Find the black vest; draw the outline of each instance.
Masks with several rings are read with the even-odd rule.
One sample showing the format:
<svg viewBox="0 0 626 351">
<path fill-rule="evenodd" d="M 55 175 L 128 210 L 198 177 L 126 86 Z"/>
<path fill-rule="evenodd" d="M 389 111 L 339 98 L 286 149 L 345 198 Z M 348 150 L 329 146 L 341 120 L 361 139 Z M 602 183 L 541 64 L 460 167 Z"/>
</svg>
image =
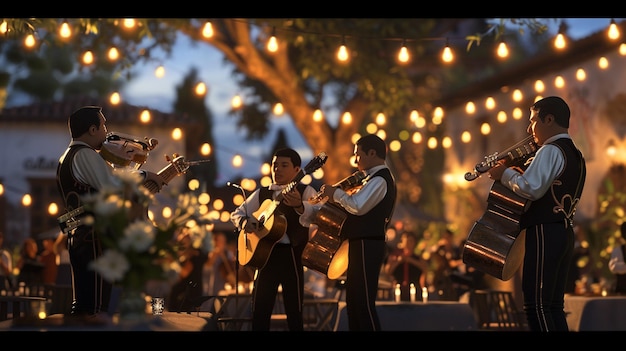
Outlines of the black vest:
<svg viewBox="0 0 626 351">
<path fill-rule="evenodd" d="M 586 167 L 584 158 L 579 150 L 575 146 L 572 140 L 568 138 L 560 138 L 551 143 L 559 148 L 565 157 L 565 164 L 564 168 L 551 185 L 547 192 L 541 198 L 531 202 L 528 210 L 521 216 L 520 227 L 524 229 L 540 223 L 546 223 L 565 222 L 565 226 L 573 226 L 573 217 L 582 193 L 586 175 Z"/>
<path fill-rule="evenodd" d="M 59 191 L 64 201 L 67 212 L 82 206 L 81 196 L 91 193 L 97 192 L 98 190 L 78 180 L 74 175 L 72 171 L 72 167 L 73 159 L 77 151 L 82 148 L 89 148 L 85 145 L 73 145 L 70 148 L 62 162 L 59 163 L 57 169 L 57 183 Z"/>
<path fill-rule="evenodd" d="M 386 229 L 393 213 L 396 196 L 396 190 L 395 181 L 389 169 L 384 167 L 370 177 L 383 177 L 387 184 L 387 191 L 383 199 L 373 208 L 367 213 L 363 215 L 353 215 L 344 210 L 348 214 L 344 226 L 347 229 L 343 231 L 343 235 L 346 239 L 367 238 L 385 240 Z"/>
<path fill-rule="evenodd" d="M 281 202 L 276 209 L 274 214 L 276 215 L 283 214 L 287 220 L 286 233 L 289 238 L 291 245 L 300 249 L 303 250 L 309 239 L 309 232 L 308 228 L 301 225 L 299 221 L 300 216 L 293 207 L 288 206 Z M 268 199 L 272 199 L 274 191 L 269 189 L 269 187 L 260 188 L 259 199 L 260 203 Z M 300 183 L 296 187 L 302 195 L 307 185 Z"/>
</svg>

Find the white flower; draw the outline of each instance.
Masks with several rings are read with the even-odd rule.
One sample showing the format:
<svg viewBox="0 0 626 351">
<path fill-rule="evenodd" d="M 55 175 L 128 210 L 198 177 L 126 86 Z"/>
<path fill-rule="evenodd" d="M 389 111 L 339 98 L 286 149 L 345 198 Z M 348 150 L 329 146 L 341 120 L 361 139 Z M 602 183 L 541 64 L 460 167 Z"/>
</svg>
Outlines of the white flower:
<svg viewBox="0 0 626 351">
<path fill-rule="evenodd" d="M 123 254 L 116 250 L 106 250 L 102 256 L 89 263 L 89 267 L 100 274 L 108 281 L 113 282 L 121 280 L 129 269 L 130 265 L 126 258 Z"/>
<path fill-rule="evenodd" d="M 100 201 L 94 204 L 94 212 L 99 216 L 106 217 L 111 215 L 120 209 L 123 205 L 123 199 L 117 195 L 113 194 L 104 198 Z"/>
<path fill-rule="evenodd" d="M 131 249 L 137 252 L 144 252 L 148 250 L 153 243 L 156 235 L 156 230 L 153 224 L 147 221 L 136 221 L 128 225 L 124 230 L 124 235 L 120 240 L 119 245 L 122 250 L 127 251 Z"/>
</svg>

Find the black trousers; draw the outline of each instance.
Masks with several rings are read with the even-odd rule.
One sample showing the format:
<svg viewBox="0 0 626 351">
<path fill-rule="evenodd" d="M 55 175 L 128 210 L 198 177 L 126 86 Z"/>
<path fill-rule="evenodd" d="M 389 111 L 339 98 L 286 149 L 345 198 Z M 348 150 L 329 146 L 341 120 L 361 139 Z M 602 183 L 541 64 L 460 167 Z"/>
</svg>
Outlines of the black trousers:
<svg viewBox="0 0 626 351">
<path fill-rule="evenodd" d="M 102 276 L 89 267 L 90 262 L 102 254 L 102 250 L 101 243 L 94 238 L 93 230 L 88 227 L 81 226 L 69 237 L 68 248 L 73 277 L 73 300 L 71 313 L 76 315 L 89 314 L 93 314 L 101 312 L 108 312 L 110 298 L 111 296 L 112 284 L 103 279 Z"/>
<path fill-rule="evenodd" d="M 524 310 L 526 314 L 530 331 L 569 331 L 564 310 L 564 296 L 567 276 L 572 258 L 575 238 L 573 229 L 562 222 L 556 223 L 539 224 L 526 229 L 525 240 L 525 253 L 523 265 L 522 286 L 524 301 Z"/>
<path fill-rule="evenodd" d="M 297 249 L 287 244 L 276 244 L 271 252 L 267 262 L 264 267 L 260 269 L 254 284 L 253 297 L 253 311 L 252 331 L 268 331 L 270 327 L 271 317 L 277 297 L 279 285 L 282 285 L 282 295 L 289 331 L 303 331 L 303 317 L 302 313 L 304 296 L 304 272 L 302 262 L 302 249 Z"/>
<path fill-rule="evenodd" d="M 346 276 L 346 308 L 348 319 L 349 331 L 377 331 L 381 330 L 379 318 L 376 309 L 376 299 L 378 291 L 378 281 L 386 250 L 386 244 L 385 240 L 373 239 L 350 239 L 348 250 L 349 261 Z"/>
</svg>

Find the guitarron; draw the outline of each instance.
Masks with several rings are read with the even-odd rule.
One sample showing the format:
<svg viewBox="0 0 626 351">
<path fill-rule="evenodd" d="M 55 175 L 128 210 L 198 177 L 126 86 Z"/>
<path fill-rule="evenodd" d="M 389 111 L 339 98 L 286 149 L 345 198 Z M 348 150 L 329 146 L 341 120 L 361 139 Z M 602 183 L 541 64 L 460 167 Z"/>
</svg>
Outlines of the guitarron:
<svg viewBox="0 0 626 351">
<path fill-rule="evenodd" d="M 347 218 L 347 212 L 339 206 L 331 203 L 326 202 L 318 211 L 313 221 L 314 226 L 314 234 L 306 245 L 302 255 L 303 266 L 304 265 L 326 275 L 330 279 L 337 279 L 343 276 L 347 269 L 348 263 L 348 241 L 343 239 L 342 234 L 343 226 Z M 363 171 L 357 171 L 332 186 L 340 188 L 350 193 L 356 191 L 362 184 L 363 180 L 367 177 L 367 173 Z M 323 193 L 321 191 L 308 201 L 311 203 L 317 203 L 322 201 L 321 197 Z"/>
<path fill-rule="evenodd" d="M 519 222 L 523 213 L 528 209 L 531 201 L 516 194 L 497 180 L 492 185 L 487 201 L 487 210 L 479 220 L 475 222 L 463 247 L 463 262 L 481 271 L 504 281 L 509 280 L 519 268 L 524 256 L 524 249 L 525 233 L 521 233 Z M 499 160 L 505 160 L 508 167 L 516 167 L 521 171 L 525 170 L 535 153 L 538 147 L 531 135 L 501 154 L 497 153 L 486 157 L 486 161 L 477 165 L 473 172 L 466 173 L 465 180 L 472 181 L 495 166 Z"/>
</svg>

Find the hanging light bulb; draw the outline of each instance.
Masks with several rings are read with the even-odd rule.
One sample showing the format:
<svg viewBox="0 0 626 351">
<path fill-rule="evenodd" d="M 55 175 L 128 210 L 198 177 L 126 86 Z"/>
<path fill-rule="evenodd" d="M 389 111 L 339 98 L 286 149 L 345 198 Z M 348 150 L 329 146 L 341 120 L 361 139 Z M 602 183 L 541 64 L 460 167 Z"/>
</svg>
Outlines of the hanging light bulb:
<svg viewBox="0 0 626 351">
<path fill-rule="evenodd" d="M 567 45 L 566 39 L 564 33 L 566 28 L 564 23 L 562 22 L 559 27 L 559 31 L 554 40 L 554 47 L 559 50 L 560 50 L 564 49 Z"/>
<path fill-rule="evenodd" d="M 278 46 L 277 41 L 275 34 L 275 27 L 273 27 L 272 32 L 272 34 L 268 41 L 267 46 L 267 50 L 272 53 L 274 53 L 278 50 Z"/>
<path fill-rule="evenodd" d="M 108 56 L 109 60 L 114 61 L 116 61 L 119 57 L 120 54 L 119 53 L 118 49 L 115 47 L 111 47 L 108 52 Z"/>
<path fill-rule="evenodd" d="M 203 37 L 208 38 L 212 38 L 214 34 L 214 29 L 213 31 L 212 23 L 209 21 L 207 21 L 203 27 L 202 32 Z"/>
<path fill-rule="evenodd" d="M 344 62 L 346 62 L 349 58 L 349 54 L 346 47 L 345 41 L 345 37 L 342 38 L 342 43 L 337 53 L 337 57 L 339 61 Z"/>
<path fill-rule="evenodd" d="M 59 30 L 59 34 L 62 38 L 66 39 L 70 37 L 71 35 L 71 29 L 67 21 L 65 19 L 61 25 Z"/>
<path fill-rule="evenodd" d="M 614 19 L 611 19 L 608 31 L 608 35 L 609 39 L 614 40 L 618 39 L 620 37 L 620 33 L 619 28 L 618 28 Z"/>
<path fill-rule="evenodd" d="M 499 44 L 497 49 L 497 53 L 498 57 L 503 58 L 504 58 L 508 57 L 509 53 L 508 47 L 507 46 L 503 39 Z"/>
<path fill-rule="evenodd" d="M 442 52 L 442 59 L 445 63 L 449 63 L 453 61 L 454 59 L 454 55 L 449 45 L 448 39 L 446 39 L 446 43 L 444 48 Z"/>
<path fill-rule="evenodd" d="M 399 62 L 403 63 L 407 63 L 410 59 L 410 56 L 408 50 L 406 46 L 406 43 L 403 39 L 402 45 L 398 54 L 398 58 Z"/>
</svg>

